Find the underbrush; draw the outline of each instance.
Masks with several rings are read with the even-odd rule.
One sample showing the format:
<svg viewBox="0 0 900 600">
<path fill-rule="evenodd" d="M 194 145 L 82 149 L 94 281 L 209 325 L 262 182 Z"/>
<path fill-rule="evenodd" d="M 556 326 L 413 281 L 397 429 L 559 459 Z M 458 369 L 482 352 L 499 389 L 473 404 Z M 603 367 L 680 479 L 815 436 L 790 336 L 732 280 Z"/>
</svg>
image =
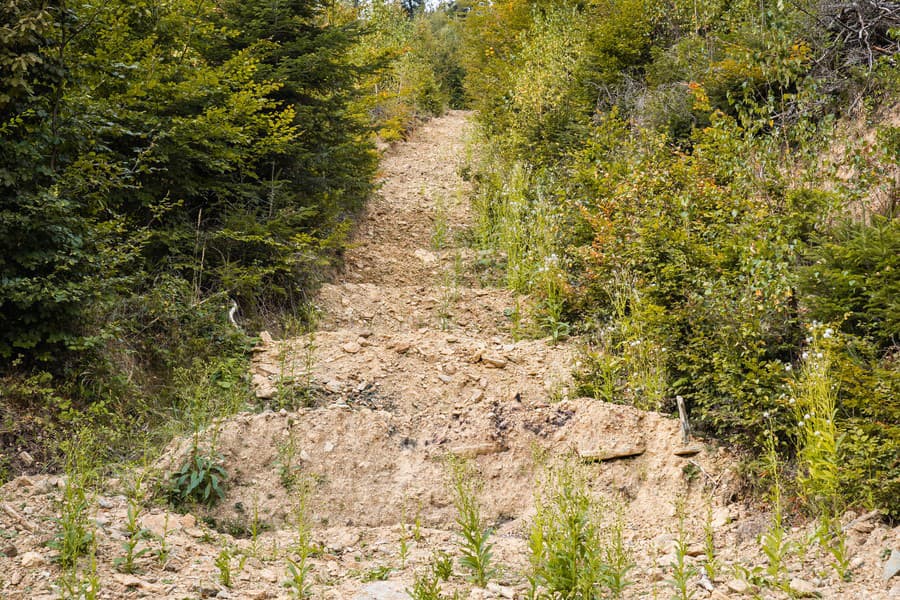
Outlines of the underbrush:
<svg viewBox="0 0 900 600">
<path fill-rule="evenodd" d="M 876 508 L 896 520 L 897 468 L 900 461 L 900 414 L 897 410 L 900 223 L 896 202 L 897 127 L 870 119 L 864 135 L 848 134 L 843 122 L 860 122 L 897 110 L 888 100 L 900 79 L 887 53 L 874 56 L 866 69 L 807 13 L 781 6 L 763 24 L 735 6 L 716 16 L 680 2 L 668 7 L 563 3 L 531 12 L 514 3 L 502 8 L 480 7 L 466 25 L 471 28 L 467 86 L 477 108 L 481 136 L 468 171 L 473 182 L 476 242 L 500 258 L 508 287 L 531 296 L 544 334 L 578 332 L 585 345 L 576 376 L 582 395 L 674 413 L 676 396 L 684 399 L 693 430 L 748 450 L 751 472 L 764 474 L 769 443 L 797 474 L 798 504 L 827 522 L 848 507 Z M 815 53 L 848 61 L 826 67 L 812 60 Z M 841 98 L 854 98 L 855 113 L 843 113 Z M 614 35 L 627 23 L 635 27 L 626 35 Z"/>
</svg>

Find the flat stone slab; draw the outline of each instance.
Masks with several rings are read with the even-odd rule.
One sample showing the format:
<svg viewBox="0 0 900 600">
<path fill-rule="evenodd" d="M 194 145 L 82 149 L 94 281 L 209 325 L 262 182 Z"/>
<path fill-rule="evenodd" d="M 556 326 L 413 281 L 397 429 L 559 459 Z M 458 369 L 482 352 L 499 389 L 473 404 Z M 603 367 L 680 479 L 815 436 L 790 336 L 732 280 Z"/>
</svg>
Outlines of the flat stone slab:
<svg viewBox="0 0 900 600">
<path fill-rule="evenodd" d="M 634 443 L 632 444 L 624 444 L 609 448 L 585 448 L 579 449 L 579 455 L 582 460 L 598 462 L 625 458 L 642 455 L 646 450 L 646 446 L 642 443 Z"/>
</svg>

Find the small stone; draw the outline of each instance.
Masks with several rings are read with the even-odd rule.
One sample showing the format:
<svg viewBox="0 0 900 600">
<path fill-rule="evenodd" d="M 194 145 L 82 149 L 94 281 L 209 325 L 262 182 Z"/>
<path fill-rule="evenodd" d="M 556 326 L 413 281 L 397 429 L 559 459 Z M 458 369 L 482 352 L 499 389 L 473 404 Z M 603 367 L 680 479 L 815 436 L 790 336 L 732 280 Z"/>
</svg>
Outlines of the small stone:
<svg viewBox="0 0 900 600">
<path fill-rule="evenodd" d="M 323 447 L 324 452 L 329 453 L 333 451 L 335 447 L 335 444 L 331 442 L 326 442 Z"/>
<path fill-rule="evenodd" d="M 17 556 L 18 552 L 17 548 L 13 545 L 8 545 L 2 549 L 2 554 L 7 557 L 10 558 Z"/>
<path fill-rule="evenodd" d="M 403 583 L 396 581 L 376 581 L 367 584 L 358 590 L 356 594 L 352 596 L 352 600 L 408 600 L 409 596 L 406 592 L 406 587 Z"/>
<path fill-rule="evenodd" d="M 343 389 L 341 382 L 337 380 L 329 380 L 325 385 L 326 390 L 332 393 L 340 393 Z"/>
<path fill-rule="evenodd" d="M 487 442 L 465 445 L 456 446 L 450 449 L 451 454 L 464 458 L 474 458 L 478 456 L 500 453 L 506 450 L 500 443 L 493 442 Z"/>
<path fill-rule="evenodd" d="M 894 577 L 900 573 L 900 552 L 896 549 L 892 549 L 890 556 L 884 566 L 883 579 L 886 581 Z"/>
<path fill-rule="evenodd" d="M 259 574 L 261 579 L 266 580 L 264 581 L 274 582 L 278 581 L 278 576 L 273 570 L 267 569 L 263 569 Z"/>
<path fill-rule="evenodd" d="M 805 580 L 798 578 L 792 578 L 789 584 L 789 589 L 798 597 L 808 597 L 817 596 L 818 594 L 813 584 Z"/>
<path fill-rule="evenodd" d="M 477 402 L 481 401 L 484 397 L 484 392 L 482 389 L 478 389 L 476 390 L 475 390 L 470 398 L 470 402 Z"/>
<path fill-rule="evenodd" d="M 165 512 L 160 514 L 149 514 L 142 516 L 139 522 L 141 529 L 148 530 L 159 537 L 165 536 L 168 529 L 170 532 L 173 521 Z"/>
<path fill-rule="evenodd" d="M 443 372 L 448 375 L 452 375 L 456 374 L 457 370 L 456 366 L 452 364 L 445 364 L 442 368 Z"/>
<path fill-rule="evenodd" d="M 749 584 L 745 581 L 738 579 L 733 579 L 726 582 L 725 586 L 731 591 L 737 594 L 746 594 L 750 592 L 751 588 Z"/>
<path fill-rule="evenodd" d="M 103 509 L 111 509 L 115 507 L 115 503 L 111 499 L 104 497 L 98 497 L 98 506 Z"/>
<path fill-rule="evenodd" d="M 37 552 L 29 551 L 22 554 L 20 561 L 21 566 L 27 568 L 32 568 L 44 565 L 46 561 L 42 555 Z"/>
<path fill-rule="evenodd" d="M 360 331 L 358 335 L 362 338 L 367 339 L 373 336 L 374 332 L 373 331 L 368 329 L 363 329 L 365 330 Z"/>
<path fill-rule="evenodd" d="M 111 576 L 115 582 L 126 588 L 136 588 L 152 592 L 160 592 L 163 590 L 162 586 L 151 583 L 133 575 L 116 573 Z"/>
<path fill-rule="evenodd" d="M 351 354 L 356 354 L 361 350 L 361 346 L 356 342 L 347 342 L 340 347 L 345 352 Z"/>
<path fill-rule="evenodd" d="M 206 534 L 202 529 L 195 527 L 191 528 L 185 528 L 184 531 L 187 535 L 196 539 L 203 538 Z"/>
<path fill-rule="evenodd" d="M 28 452 L 23 450 L 18 455 L 19 460 L 23 465 L 25 467 L 31 467 L 35 462 L 32 456 Z"/>
<path fill-rule="evenodd" d="M 16 478 L 12 481 L 9 485 L 11 489 L 19 489 L 34 486 L 34 481 L 28 476 L 23 475 Z"/>
<path fill-rule="evenodd" d="M 184 514 L 179 520 L 179 524 L 184 528 L 191 528 L 196 527 L 197 520 L 193 515 L 189 514 Z"/>
<path fill-rule="evenodd" d="M 474 587 L 476 588 L 471 589 L 467 600 L 488 600 L 491 596 L 489 592 L 486 589 Z"/>
<path fill-rule="evenodd" d="M 697 583 L 698 586 L 701 587 L 708 592 L 714 591 L 715 587 L 706 574 L 707 573 L 703 573 Z"/>
<path fill-rule="evenodd" d="M 729 523 L 731 519 L 730 510 L 728 507 L 718 507 L 713 511 L 712 516 L 711 525 L 713 529 L 719 529 Z"/>
<path fill-rule="evenodd" d="M 399 354 L 404 354 L 410 350 L 411 344 L 407 342 L 399 342 L 394 346 L 394 350 Z"/>
<path fill-rule="evenodd" d="M 665 554 L 673 553 L 676 545 L 676 540 L 674 535 L 670 533 L 662 533 L 654 537 L 651 542 L 654 548 L 658 551 Z"/>
<path fill-rule="evenodd" d="M 690 557 L 697 557 L 703 555 L 705 552 L 705 547 L 700 544 L 690 544 L 686 550 L 685 554 Z"/>
<path fill-rule="evenodd" d="M 430 252 L 426 250 L 422 249 L 418 249 L 414 251 L 414 256 L 422 261 L 426 265 L 430 265 L 434 263 L 438 260 L 437 256 Z"/>
<path fill-rule="evenodd" d="M 486 589 L 493 594 L 499 596 L 503 598 L 511 599 L 515 597 L 515 593 L 513 589 L 508 587 L 502 586 L 496 583 L 492 582 L 488 583 Z"/>
<path fill-rule="evenodd" d="M 448 375 L 442 374 L 438 374 L 438 379 L 444 383 L 447 384 L 451 383 L 454 379 Z"/>
<path fill-rule="evenodd" d="M 481 356 L 481 360 L 487 367 L 492 368 L 502 369 L 506 367 L 507 362 L 504 358 L 494 355 L 488 354 L 484 354 Z"/>
<path fill-rule="evenodd" d="M 856 522 L 851 526 L 851 530 L 858 533 L 865 534 L 871 533 L 875 528 L 875 524 L 870 522 L 862 521 L 864 522 Z"/>
</svg>

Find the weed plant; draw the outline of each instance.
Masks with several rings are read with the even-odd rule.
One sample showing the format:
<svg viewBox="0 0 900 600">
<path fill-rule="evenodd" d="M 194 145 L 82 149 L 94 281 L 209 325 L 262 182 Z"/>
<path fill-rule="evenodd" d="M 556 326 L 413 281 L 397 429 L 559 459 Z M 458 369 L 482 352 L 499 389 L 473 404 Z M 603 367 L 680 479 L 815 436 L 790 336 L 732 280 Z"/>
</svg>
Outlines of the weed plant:
<svg viewBox="0 0 900 600">
<path fill-rule="evenodd" d="M 229 589 L 232 585 L 232 554 L 229 548 L 227 546 L 222 548 L 215 558 L 214 564 L 218 571 L 219 584 Z M 240 569 L 243 564 L 243 559 L 239 568 Z"/>
<path fill-rule="evenodd" d="M 831 373 L 832 357 L 828 339 L 833 337 L 834 329 L 817 324 L 810 326 L 810 345 L 803 355 L 799 376 L 794 386 L 793 412 L 797 422 L 797 453 L 800 472 L 797 479 L 806 500 L 811 508 L 826 519 L 837 516 L 841 511 L 839 487 L 840 483 L 838 443 L 839 436 L 835 422 L 837 397 L 837 384 Z"/>
<path fill-rule="evenodd" d="M 432 557 L 433 573 L 442 581 L 448 581 L 453 575 L 453 562 L 452 558 L 448 553 L 441 551 L 436 551 Z"/>
<path fill-rule="evenodd" d="M 312 543 L 312 531 L 308 513 L 309 500 L 312 492 L 312 481 L 307 478 L 302 478 L 295 487 L 293 514 L 294 525 L 296 537 L 292 548 L 292 552 L 296 558 L 287 557 L 287 571 L 288 577 L 286 584 L 293 598 L 305 598 L 309 596 L 311 588 L 310 576 L 311 568 L 310 559 L 314 550 Z"/>
<path fill-rule="evenodd" d="M 788 538 L 784 522 L 783 491 L 781 462 L 777 453 L 774 432 L 768 437 L 766 457 L 767 469 L 772 478 L 772 485 L 769 493 L 772 510 L 772 521 L 767 530 L 760 538 L 761 548 L 767 559 L 766 572 L 775 586 L 785 588 L 787 584 L 786 578 L 787 572 L 785 561 L 795 547 Z"/>
<path fill-rule="evenodd" d="M 712 505 L 711 500 L 707 507 L 706 518 L 704 524 L 704 557 L 705 559 L 703 567 L 707 578 L 711 581 L 715 580 L 719 570 L 720 565 L 716 552 L 714 530 L 712 523 Z"/>
<path fill-rule="evenodd" d="M 210 506 L 214 505 L 224 498 L 227 475 L 221 455 L 204 453 L 198 448 L 194 448 L 186 462 L 176 472 L 171 475 L 169 491 L 169 500 L 175 508 L 186 507 L 194 503 Z"/>
<path fill-rule="evenodd" d="M 674 562 L 670 565 L 672 572 L 672 578 L 668 582 L 674 593 L 673 598 L 677 600 L 689 600 L 693 598 L 696 592 L 691 581 L 697 574 L 697 569 L 688 562 L 688 556 L 689 536 L 686 525 L 686 518 L 684 500 L 680 498 L 676 505 L 676 514 L 677 524 L 675 546 L 675 555 Z"/>
<path fill-rule="evenodd" d="M 47 545 L 58 552 L 58 559 L 62 569 L 58 584 L 65 598 L 96 596 L 100 589 L 96 561 L 96 536 L 88 513 L 93 500 L 92 489 L 97 477 L 97 469 L 93 435 L 89 426 L 85 426 L 59 445 L 65 457 L 65 483 L 58 509 L 60 517 L 56 520 L 59 528 Z M 86 575 L 80 571 L 80 558 L 88 556 L 89 569 Z"/>
<path fill-rule="evenodd" d="M 604 526 L 604 546 L 603 559 L 604 563 L 603 576 L 603 582 L 607 588 L 612 598 L 621 598 L 627 588 L 634 584 L 628 576 L 635 567 L 634 557 L 625 544 L 624 535 L 625 518 L 621 504 L 613 510 L 614 518 Z"/>
<path fill-rule="evenodd" d="M 164 569 L 168 562 L 171 553 L 171 549 L 168 542 L 169 526 L 169 514 L 166 512 L 164 520 L 163 532 L 159 539 L 159 545 L 156 556 L 159 566 Z"/>
<path fill-rule="evenodd" d="M 114 560 L 114 564 L 119 571 L 123 573 L 134 573 L 136 569 L 135 561 L 151 551 L 148 546 L 137 551 L 137 547 L 141 541 L 151 538 L 150 532 L 140 527 L 139 521 L 139 517 L 141 510 L 140 504 L 129 497 L 127 509 L 127 514 L 126 527 L 127 537 L 123 543 L 123 548 L 125 552 L 124 556 L 118 557 Z"/>
<path fill-rule="evenodd" d="M 441 600 L 441 589 L 440 578 L 436 573 L 432 565 L 429 566 L 416 572 L 412 587 L 405 591 L 412 600 Z"/>
<path fill-rule="evenodd" d="M 432 248 L 436 251 L 444 250 L 450 238 L 449 211 L 447 200 L 444 195 L 438 195 L 434 202 L 435 207 L 432 227 L 431 242 Z"/>
<path fill-rule="evenodd" d="M 457 513 L 456 522 L 459 529 L 459 540 L 458 545 L 461 556 L 459 560 L 461 566 L 469 572 L 473 583 L 480 587 L 485 587 L 488 581 L 496 574 L 492 552 L 493 544 L 490 540 L 492 529 L 484 526 L 481 502 L 479 498 L 483 485 L 479 475 L 472 464 L 462 459 L 453 457 L 448 461 L 450 480 L 454 503 Z"/>
</svg>

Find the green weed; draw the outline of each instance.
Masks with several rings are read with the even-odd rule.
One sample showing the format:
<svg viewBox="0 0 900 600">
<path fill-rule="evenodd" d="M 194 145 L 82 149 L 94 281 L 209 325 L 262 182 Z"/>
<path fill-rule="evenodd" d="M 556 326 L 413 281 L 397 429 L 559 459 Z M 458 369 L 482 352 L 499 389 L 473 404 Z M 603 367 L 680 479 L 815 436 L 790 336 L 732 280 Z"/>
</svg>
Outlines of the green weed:
<svg viewBox="0 0 900 600">
<path fill-rule="evenodd" d="M 227 480 L 227 473 L 224 468 L 221 455 L 201 453 L 198 448 L 194 448 L 188 460 L 175 472 L 171 475 L 168 494 L 169 500 L 176 508 L 188 506 L 192 503 L 196 503 L 208 506 L 213 506 L 225 497 L 225 484 Z"/>
<path fill-rule="evenodd" d="M 547 469 L 546 480 L 537 491 L 535 501 L 536 513 L 529 531 L 529 546 L 531 569 L 529 576 L 533 597 L 541 587 L 552 597 L 571 598 L 590 600 L 599 597 L 601 583 L 605 577 L 606 566 L 603 561 L 604 547 L 599 516 L 599 508 L 589 494 L 584 480 L 573 464 L 567 462 Z M 624 565 L 617 575 L 623 576 L 615 585 L 624 588 Z"/>
<path fill-rule="evenodd" d="M 492 553 L 493 543 L 489 542 L 493 530 L 483 525 L 482 508 L 479 498 L 483 485 L 474 467 L 468 461 L 453 457 L 448 462 L 451 488 L 457 513 L 456 522 L 459 529 L 459 540 L 458 545 L 461 556 L 459 560 L 461 566 L 470 572 L 473 583 L 483 588 L 496 573 Z"/>
<path fill-rule="evenodd" d="M 672 579 L 668 582 L 675 594 L 673 598 L 680 600 L 689 600 L 695 596 L 695 590 L 691 584 L 691 579 L 697 575 L 697 569 L 692 565 L 688 563 L 688 553 L 689 539 L 685 521 L 686 519 L 684 501 L 680 499 L 676 505 L 677 524 L 675 547 L 675 561 L 670 565 L 672 572 Z"/>
<path fill-rule="evenodd" d="M 304 477 L 295 488 L 295 504 L 292 512 L 293 514 L 296 537 L 292 550 L 297 559 L 287 557 L 287 569 L 288 579 L 286 583 L 293 598 L 305 598 L 309 596 L 311 588 L 309 578 L 311 570 L 310 559 L 314 550 L 312 543 L 312 530 L 308 515 L 308 504 L 312 489 L 312 481 Z"/>
</svg>

